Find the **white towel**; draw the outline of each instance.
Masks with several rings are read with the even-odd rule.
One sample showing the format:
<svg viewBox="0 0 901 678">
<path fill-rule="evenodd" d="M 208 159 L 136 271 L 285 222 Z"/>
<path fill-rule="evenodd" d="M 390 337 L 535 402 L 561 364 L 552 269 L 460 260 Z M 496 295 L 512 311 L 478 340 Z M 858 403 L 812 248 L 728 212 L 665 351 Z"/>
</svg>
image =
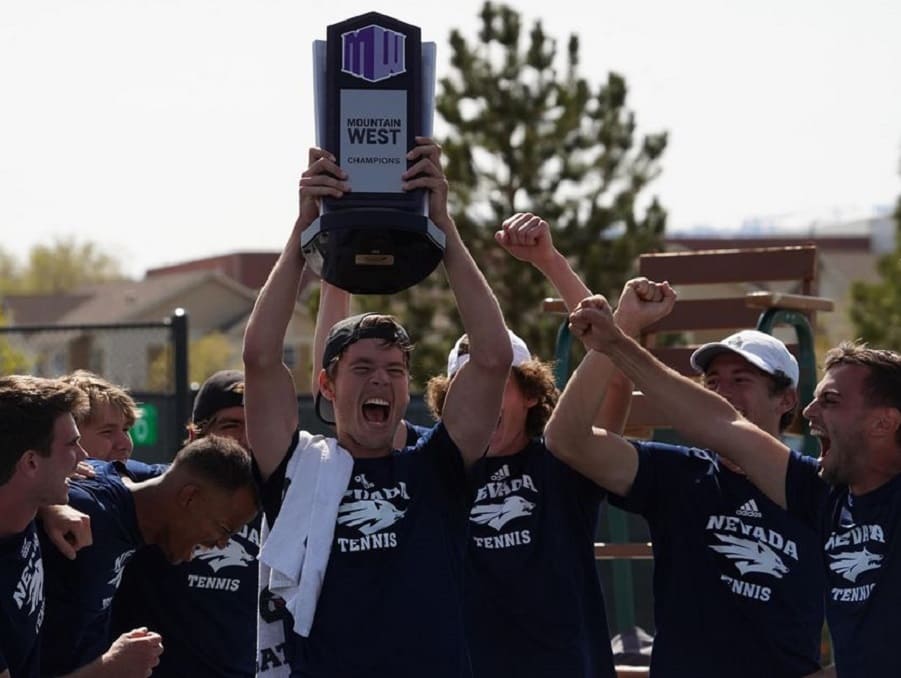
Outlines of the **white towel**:
<svg viewBox="0 0 901 678">
<path fill-rule="evenodd" d="M 287 489 L 277 519 L 260 551 L 260 562 L 270 567 L 269 588 L 272 593 L 283 598 L 294 620 L 294 631 L 304 637 L 309 635 L 330 553 L 339 506 L 350 479 L 353 467 L 353 457 L 338 445 L 336 439 L 317 436 L 301 431 L 297 446 L 286 470 Z"/>
</svg>

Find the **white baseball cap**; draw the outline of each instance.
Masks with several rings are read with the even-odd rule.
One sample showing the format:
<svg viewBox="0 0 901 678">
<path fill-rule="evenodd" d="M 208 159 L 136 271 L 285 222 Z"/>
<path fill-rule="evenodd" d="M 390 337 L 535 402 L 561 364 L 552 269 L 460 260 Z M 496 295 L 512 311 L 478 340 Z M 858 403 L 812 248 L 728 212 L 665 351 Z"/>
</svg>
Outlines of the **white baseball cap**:
<svg viewBox="0 0 901 678">
<path fill-rule="evenodd" d="M 720 342 L 707 343 L 693 352 L 690 358 L 691 366 L 699 373 L 705 372 L 713 358 L 724 352 L 731 352 L 740 356 L 756 367 L 771 375 L 781 374 L 789 378 L 793 387 L 797 387 L 799 378 L 799 369 L 797 361 L 782 341 L 768 334 L 755 330 L 744 330 L 731 335 Z"/>
<path fill-rule="evenodd" d="M 448 356 L 447 371 L 447 376 L 451 377 L 468 362 L 470 356 L 467 348 L 461 354 L 461 347 L 466 335 L 462 335 L 457 341 Z M 532 359 L 532 357 L 527 345 L 523 340 L 508 329 L 508 331 L 513 351 L 513 359 L 512 366 L 518 366 Z"/>
</svg>

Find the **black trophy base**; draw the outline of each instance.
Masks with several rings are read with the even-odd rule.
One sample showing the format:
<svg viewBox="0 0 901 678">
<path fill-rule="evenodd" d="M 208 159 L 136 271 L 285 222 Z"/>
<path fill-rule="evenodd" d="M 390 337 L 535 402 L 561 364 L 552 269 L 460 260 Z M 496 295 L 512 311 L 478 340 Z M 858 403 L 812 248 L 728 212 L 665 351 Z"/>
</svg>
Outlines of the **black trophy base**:
<svg viewBox="0 0 901 678">
<path fill-rule="evenodd" d="M 395 209 L 371 208 L 360 208 L 329 212 L 322 215 L 303 233 L 301 248 L 309 266 L 324 280 L 335 286 L 355 294 L 392 294 L 413 286 L 429 275 L 443 258 L 445 240 L 444 233 L 423 215 Z"/>
</svg>

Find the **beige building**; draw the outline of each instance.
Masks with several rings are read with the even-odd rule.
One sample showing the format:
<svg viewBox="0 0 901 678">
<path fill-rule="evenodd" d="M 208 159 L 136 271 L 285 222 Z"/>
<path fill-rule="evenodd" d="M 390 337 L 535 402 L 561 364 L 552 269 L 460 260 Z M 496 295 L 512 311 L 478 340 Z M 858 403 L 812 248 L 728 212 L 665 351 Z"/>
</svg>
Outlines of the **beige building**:
<svg viewBox="0 0 901 678">
<path fill-rule="evenodd" d="M 191 351 L 199 350 L 199 340 L 215 336 L 219 364 L 210 369 L 241 368 L 241 340 L 257 293 L 219 270 L 200 269 L 153 275 L 140 281 L 121 281 L 86 287 L 64 295 L 10 295 L 3 299 L 3 309 L 9 325 L 43 326 L 42 331 L 23 331 L 8 336 L 12 345 L 26 354 L 33 363 L 33 373 L 54 376 L 80 368 L 92 370 L 108 379 L 137 391 L 169 390 L 171 350 L 169 330 L 148 328 L 116 329 L 114 325 L 162 322 L 171 317 L 178 307 L 187 313 Z M 285 360 L 294 372 L 299 391 L 306 392 L 310 383 L 313 323 L 305 306 L 298 302 L 288 329 L 285 345 Z M 59 326 L 90 326 L 90 329 L 54 329 Z"/>
</svg>

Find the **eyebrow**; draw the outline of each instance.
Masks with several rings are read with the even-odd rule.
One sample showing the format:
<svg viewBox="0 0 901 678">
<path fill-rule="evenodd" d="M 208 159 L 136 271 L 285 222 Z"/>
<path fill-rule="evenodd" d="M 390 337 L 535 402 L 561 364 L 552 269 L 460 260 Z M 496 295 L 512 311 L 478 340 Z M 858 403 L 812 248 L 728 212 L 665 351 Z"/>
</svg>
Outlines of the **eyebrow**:
<svg viewBox="0 0 901 678">
<path fill-rule="evenodd" d="M 349 364 L 351 366 L 361 365 L 366 366 L 372 366 L 378 364 L 383 364 L 370 358 L 360 357 L 352 360 Z M 403 361 L 391 361 L 384 366 L 388 367 L 402 367 L 406 370 L 406 363 Z"/>
</svg>

